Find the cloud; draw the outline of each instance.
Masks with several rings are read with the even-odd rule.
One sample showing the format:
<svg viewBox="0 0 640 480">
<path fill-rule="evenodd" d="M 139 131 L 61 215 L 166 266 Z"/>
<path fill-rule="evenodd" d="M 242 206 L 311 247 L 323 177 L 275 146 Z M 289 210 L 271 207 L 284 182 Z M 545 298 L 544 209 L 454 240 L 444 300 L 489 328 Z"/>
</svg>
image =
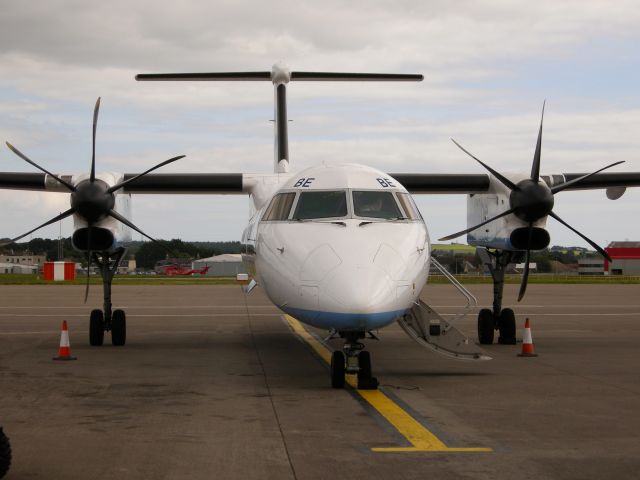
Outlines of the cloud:
<svg viewBox="0 0 640 480">
<path fill-rule="evenodd" d="M 549 95 L 543 145 L 544 172 L 590 171 L 617 160 L 629 161 L 617 170 L 640 170 L 636 154 L 640 149 L 640 98 L 636 92 L 639 3 L 628 0 L 616 2 L 592 1 L 542 2 L 373 0 L 309 2 L 197 2 L 166 3 L 118 0 L 99 4 L 72 0 L 42 3 L 13 2 L 4 6 L 0 27 L 0 136 L 55 172 L 85 172 L 89 166 L 91 115 L 96 96 L 102 96 L 97 149 L 99 169 L 136 172 L 183 152 L 188 157 L 164 169 L 168 172 L 270 172 L 272 167 L 272 85 L 267 82 L 231 83 L 134 82 L 134 75 L 141 72 L 269 70 L 272 63 L 283 60 L 295 70 L 419 72 L 426 75 L 422 84 L 364 83 L 292 83 L 288 91 L 292 166 L 295 170 L 323 162 L 360 162 L 383 170 L 402 172 L 482 172 L 481 168 L 450 142 L 450 136 L 500 171 L 528 170 L 532 158 L 542 100 Z M 246 216 L 247 198 L 138 196 L 133 203 L 135 221 L 151 235 L 204 239 L 238 239 Z M 587 232 L 598 214 L 611 223 L 592 234 L 599 242 L 613 235 L 640 238 L 640 227 L 627 222 L 639 193 L 631 190 L 615 204 L 603 200 L 602 193 L 567 193 L 558 207 Z M 57 214 L 64 200 L 30 192 L 0 192 L 8 222 L 4 228 L 17 234 Z M 418 200 L 437 234 L 461 229 L 466 219 L 464 197 L 425 197 Z M 5 149 L 0 154 L 2 171 L 34 170 Z M 555 243 L 575 239 L 570 232 L 556 230 L 549 221 Z M 631 77 L 625 85 L 620 70 Z"/>
</svg>

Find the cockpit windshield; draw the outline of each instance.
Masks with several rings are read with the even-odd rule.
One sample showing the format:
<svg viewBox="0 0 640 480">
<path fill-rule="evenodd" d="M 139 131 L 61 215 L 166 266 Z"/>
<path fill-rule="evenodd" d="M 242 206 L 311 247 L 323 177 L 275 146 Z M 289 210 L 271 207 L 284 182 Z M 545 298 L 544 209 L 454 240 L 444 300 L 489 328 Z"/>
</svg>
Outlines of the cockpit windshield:
<svg viewBox="0 0 640 480">
<path fill-rule="evenodd" d="M 383 191 L 353 191 L 353 196 L 354 212 L 356 216 L 362 217 L 388 219 L 398 219 L 402 218 L 402 214 L 392 193 Z"/>
<path fill-rule="evenodd" d="M 293 220 L 301 220 L 327 218 L 334 218 L 345 217 L 347 214 L 347 203 L 346 192 L 342 191 L 308 191 L 300 194 L 295 212 L 293 216 Z"/>
</svg>

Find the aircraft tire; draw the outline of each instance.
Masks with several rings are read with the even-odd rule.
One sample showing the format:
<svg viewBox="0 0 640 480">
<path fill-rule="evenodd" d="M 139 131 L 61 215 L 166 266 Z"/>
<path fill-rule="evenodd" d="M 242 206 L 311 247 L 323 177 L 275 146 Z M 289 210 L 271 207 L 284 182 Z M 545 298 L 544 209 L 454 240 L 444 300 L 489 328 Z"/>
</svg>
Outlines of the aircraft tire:
<svg viewBox="0 0 640 480">
<path fill-rule="evenodd" d="M 498 325 L 499 327 L 499 334 L 498 343 L 502 344 L 511 345 L 516 345 L 516 330 L 515 315 L 513 309 L 507 308 L 501 311 Z"/>
<path fill-rule="evenodd" d="M 10 445 L 9 440 L 0 426 L 0 478 L 3 478 L 9 470 L 11 463 L 11 449 Z"/>
<path fill-rule="evenodd" d="M 91 311 L 90 318 L 90 327 L 89 331 L 90 343 L 91 346 L 102 346 L 104 339 L 104 318 L 103 313 L 100 309 L 95 309 Z"/>
<path fill-rule="evenodd" d="M 113 312 L 111 325 L 112 343 L 115 346 L 124 346 L 126 342 L 126 316 L 124 311 L 118 309 Z"/>
<path fill-rule="evenodd" d="M 333 351 L 331 359 L 331 387 L 337 389 L 344 388 L 345 380 L 345 359 L 343 351 Z"/>
<path fill-rule="evenodd" d="M 357 375 L 358 385 L 358 389 L 365 390 L 376 390 L 379 384 L 377 378 L 373 377 L 372 374 L 371 357 L 369 352 L 365 351 L 361 351 L 358 358 L 359 364 L 359 370 Z"/>
<path fill-rule="evenodd" d="M 359 370 L 357 375 L 358 379 L 358 383 L 360 384 L 361 380 L 369 380 L 372 376 L 372 369 L 370 352 L 366 351 L 361 351 L 358 356 Z"/>
<path fill-rule="evenodd" d="M 493 316 L 493 312 L 489 309 L 483 309 L 479 311 L 478 320 L 478 339 L 480 344 L 493 344 L 494 336 L 494 330 L 495 324 Z"/>
</svg>

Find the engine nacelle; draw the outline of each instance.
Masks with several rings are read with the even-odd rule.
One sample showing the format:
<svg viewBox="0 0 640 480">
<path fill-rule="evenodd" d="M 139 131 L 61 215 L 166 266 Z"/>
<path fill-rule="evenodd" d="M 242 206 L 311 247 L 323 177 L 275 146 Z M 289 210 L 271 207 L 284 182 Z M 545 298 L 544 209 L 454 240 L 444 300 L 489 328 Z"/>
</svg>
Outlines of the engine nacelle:
<svg viewBox="0 0 640 480">
<path fill-rule="evenodd" d="M 528 223 L 520 219 L 515 214 L 510 214 L 493 221 L 467 234 L 467 242 L 471 245 L 515 251 L 526 250 L 528 241 Z M 467 228 L 474 226 L 509 209 L 511 191 L 490 174 L 490 185 L 488 193 L 469 195 L 467 199 Z M 550 242 L 550 236 L 546 229 L 546 217 L 533 223 L 531 242 L 531 250 L 539 250 L 546 248 Z M 505 175 L 515 183 L 527 178 L 527 175 Z"/>
<path fill-rule="evenodd" d="M 91 234 L 92 251 L 108 251 L 123 243 L 132 241 L 131 228 L 108 216 L 92 225 Z M 85 219 L 74 213 L 74 232 L 72 236 L 72 245 L 77 250 L 86 251 L 88 244 L 88 225 Z M 115 192 L 115 201 L 114 210 L 130 220 L 131 218 L 131 195 L 125 193 Z M 107 173 L 97 174 L 96 178 L 103 181 L 111 186 L 121 182 L 123 178 L 123 174 Z M 75 185 L 89 177 L 87 173 L 73 177 L 73 184 Z"/>
</svg>

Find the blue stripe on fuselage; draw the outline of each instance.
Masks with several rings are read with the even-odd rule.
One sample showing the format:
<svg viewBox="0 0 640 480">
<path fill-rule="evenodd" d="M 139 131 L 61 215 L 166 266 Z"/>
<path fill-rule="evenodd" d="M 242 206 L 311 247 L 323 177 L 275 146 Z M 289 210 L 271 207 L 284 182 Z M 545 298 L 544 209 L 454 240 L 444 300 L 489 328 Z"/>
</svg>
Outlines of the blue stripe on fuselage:
<svg viewBox="0 0 640 480">
<path fill-rule="evenodd" d="M 401 310 L 387 312 L 365 313 L 346 313 L 319 311 L 300 309 L 286 306 L 282 306 L 280 309 L 302 322 L 319 328 L 328 329 L 335 329 L 339 331 L 367 331 L 381 328 L 391 323 L 406 312 Z"/>
</svg>

